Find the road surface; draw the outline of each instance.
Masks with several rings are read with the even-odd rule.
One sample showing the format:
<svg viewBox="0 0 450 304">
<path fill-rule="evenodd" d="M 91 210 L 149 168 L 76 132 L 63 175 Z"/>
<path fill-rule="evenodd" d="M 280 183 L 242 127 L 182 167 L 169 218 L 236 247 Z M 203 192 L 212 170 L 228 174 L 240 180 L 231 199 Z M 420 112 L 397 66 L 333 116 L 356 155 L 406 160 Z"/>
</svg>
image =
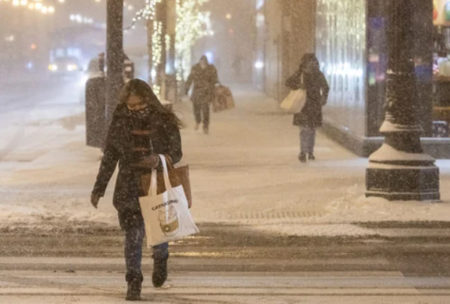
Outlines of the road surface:
<svg viewBox="0 0 450 304">
<path fill-rule="evenodd" d="M 449 237 L 450 227 L 431 224 L 425 230 L 414 223 L 384 226 L 381 222 L 378 227 L 371 227 L 380 231 L 380 237 L 291 237 L 262 233 L 240 226 L 202 225 L 200 235 L 171 245 L 170 277 L 164 288 L 157 290 L 151 286 L 150 274 L 152 269 L 150 252 L 146 251 L 144 262 L 145 279 L 143 294 L 145 299 L 152 303 L 340 303 L 404 303 L 413 304 L 450 303 L 450 267 L 448 261 L 450 254 Z M 113 229 L 106 230 L 94 228 L 86 231 L 29 231 L 3 232 L 0 237 L 0 303 L 125 303 L 122 299 L 125 291 L 124 266 L 122 255 L 122 237 L 120 231 Z"/>
</svg>

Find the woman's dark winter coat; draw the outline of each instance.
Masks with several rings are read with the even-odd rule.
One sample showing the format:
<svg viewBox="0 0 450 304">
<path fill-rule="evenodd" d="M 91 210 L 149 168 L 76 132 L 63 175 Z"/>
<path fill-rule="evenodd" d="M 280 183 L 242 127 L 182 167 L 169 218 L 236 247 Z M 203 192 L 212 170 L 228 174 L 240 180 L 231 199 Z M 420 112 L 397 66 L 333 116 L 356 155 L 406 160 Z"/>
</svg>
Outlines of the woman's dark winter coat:
<svg viewBox="0 0 450 304">
<path fill-rule="evenodd" d="M 158 154 L 162 154 L 170 156 L 174 164 L 179 162 L 182 157 L 182 148 L 180 132 L 178 126 L 173 123 L 169 123 L 167 119 L 155 111 L 149 110 L 147 116 L 142 117 L 137 119 L 133 112 L 129 111 L 125 104 L 121 104 L 117 108 L 114 114 L 112 123 L 109 129 L 104 155 L 93 193 L 98 195 L 103 196 L 118 162 L 119 170 L 114 195 L 113 204 L 120 214 L 127 214 L 140 213 L 139 199 L 140 189 L 140 180 L 139 169 L 135 168 L 136 158 L 136 145 L 133 130 L 144 128 L 148 130 L 149 138 L 141 142 L 141 150 L 151 151 Z"/>
<path fill-rule="evenodd" d="M 302 111 L 298 114 L 294 114 L 294 126 L 309 127 L 315 128 L 322 126 L 322 108 L 326 103 L 329 92 L 329 87 L 326 79 L 323 73 L 319 70 L 311 73 L 303 73 L 303 84 L 302 81 L 302 72 L 299 70 L 286 81 L 286 86 L 294 90 L 305 88 L 307 92 L 307 101 Z"/>
</svg>

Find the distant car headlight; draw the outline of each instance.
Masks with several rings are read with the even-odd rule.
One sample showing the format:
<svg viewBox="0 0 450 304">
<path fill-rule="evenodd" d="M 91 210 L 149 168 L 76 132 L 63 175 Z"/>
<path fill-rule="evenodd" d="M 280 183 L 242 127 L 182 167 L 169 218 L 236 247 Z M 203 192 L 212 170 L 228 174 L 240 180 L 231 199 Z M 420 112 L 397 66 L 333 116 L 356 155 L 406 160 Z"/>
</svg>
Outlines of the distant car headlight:
<svg viewBox="0 0 450 304">
<path fill-rule="evenodd" d="M 53 72 L 57 71 L 58 70 L 58 66 L 55 64 L 50 64 L 48 67 L 49 70 Z"/>
<path fill-rule="evenodd" d="M 74 64 L 70 64 L 68 65 L 67 66 L 67 70 L 71 72 L 71 71 L 75 71 L 78 70 L 78 66 Z"/>
</svg>

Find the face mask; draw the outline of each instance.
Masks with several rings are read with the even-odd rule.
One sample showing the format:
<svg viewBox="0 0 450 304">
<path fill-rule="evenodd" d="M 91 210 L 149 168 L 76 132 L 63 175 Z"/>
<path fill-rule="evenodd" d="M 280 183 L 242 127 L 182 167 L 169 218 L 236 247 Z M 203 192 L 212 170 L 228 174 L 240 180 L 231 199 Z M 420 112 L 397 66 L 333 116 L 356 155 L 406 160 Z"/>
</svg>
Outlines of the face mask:
<svg viewBox="0 0 450 304">
<path fill-rule="evenodd" d="M 128 110 L 130 116 L 135 119 L 145 119 L 149 116 L 150 112 L 150 107 L 146 107 L 146 108 L 140 110 L 134 111 Z"/>
</svg>

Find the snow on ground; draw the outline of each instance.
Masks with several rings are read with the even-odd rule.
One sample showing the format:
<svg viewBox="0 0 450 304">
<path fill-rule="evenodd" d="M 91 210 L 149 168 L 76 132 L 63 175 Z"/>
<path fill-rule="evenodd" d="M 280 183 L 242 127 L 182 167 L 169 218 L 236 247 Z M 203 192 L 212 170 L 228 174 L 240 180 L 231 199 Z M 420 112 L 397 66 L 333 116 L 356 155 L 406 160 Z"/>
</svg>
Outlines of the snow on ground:
<svg viewBox="0 0 450 304">
<path fill-rule="evenodd" d="M 176 112 L 187 124 L 182 133 L 185 157 L 183 162 L 190 165 L 194 200 L 193 215 L 197 222 L 236 223 L 267 231 L 300 235 L 349 235 L 370 234 L 375 232 L 352 225 L 353 222 L 384 221 L 448 220 L 450 209 L 450 193 L 446 185 L 450 185 L 450 161 L 438 161 L 442 171 L 442 203 L 388 202 L 384 200 L 364 198 L 365 168 L 368 164 L 367 160 L 355 156 L 319 133 L 316 155 L 318 159 L 315 163 L 300 164 L 297 159 L 299 148 L 299 130 L 292 126 L 292 116 L 281 113 L 273 100 L 247 88 L 240 87 L 234 89 L 238 109 L 213 115 L 210 136 L 194 131 L 190 102 L 185 102 L 176 108 Z M 117 226 L 117 215 L 111 203 L 113 187 L 112 180 L 107 196 L 101 201 L 100 210 L 90 207 L 89 198 L 99 165 L 100 151 L 85 146 L 84 115 L 79 103 L 60 104 L 49 102 L 37 110 L 30 110 L 18 136 L 17 126 L 2 122 L 0 152 L 11 146 L 0 163 L 0 226 L 17 227 L 25 226 L 50 228 L 54 225 L 108 224 Z M 23 119 L 17 111 L 8 114 L 8 120 Z"/>
</svg>

